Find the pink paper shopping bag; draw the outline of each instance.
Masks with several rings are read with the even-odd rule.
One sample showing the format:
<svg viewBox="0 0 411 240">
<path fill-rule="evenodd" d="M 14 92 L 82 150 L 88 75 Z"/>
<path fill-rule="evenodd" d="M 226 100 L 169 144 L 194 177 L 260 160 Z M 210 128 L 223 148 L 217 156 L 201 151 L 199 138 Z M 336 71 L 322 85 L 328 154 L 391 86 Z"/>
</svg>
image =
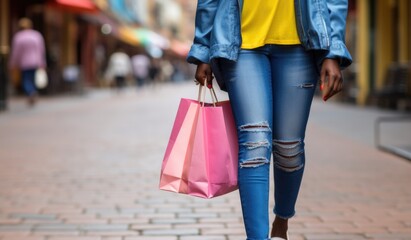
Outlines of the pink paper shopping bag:
<svg viewBox="0 0 411 240">
<path fill-rule="evenodd" d="M 186 99 L 182 99 L 180 103 L 176 118 L 170 138 L 163 161 L 160 179 L 160 189 L 175 192 L 191 195 L 204 198 L 210 198 L 222 195 L 228 193 L 237 189 L 237 183 L 238 147 L 236 130 L 229 102 L 218 102 L 215 106 L 212 104 L 202 104 L 198 101 Z"/>
</svg>

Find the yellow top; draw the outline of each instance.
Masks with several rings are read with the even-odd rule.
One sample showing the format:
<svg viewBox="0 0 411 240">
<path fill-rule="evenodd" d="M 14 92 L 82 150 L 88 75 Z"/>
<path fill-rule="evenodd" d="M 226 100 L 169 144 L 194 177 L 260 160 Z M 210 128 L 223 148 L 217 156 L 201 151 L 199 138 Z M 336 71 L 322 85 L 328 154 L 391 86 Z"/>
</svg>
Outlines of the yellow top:
<svg viewBox="0 0 411 240">
<path fill-rule="evenodd" d="M 242 46 L 241 47 L 245 49 L 253 49 L 268 44 L 272 44 L 291 45 L 300 44 L 300 42 L 297 31 L 294 6 L 294 0 L 245 0 L 244 2 L 241 19 Z"/>
</svg>

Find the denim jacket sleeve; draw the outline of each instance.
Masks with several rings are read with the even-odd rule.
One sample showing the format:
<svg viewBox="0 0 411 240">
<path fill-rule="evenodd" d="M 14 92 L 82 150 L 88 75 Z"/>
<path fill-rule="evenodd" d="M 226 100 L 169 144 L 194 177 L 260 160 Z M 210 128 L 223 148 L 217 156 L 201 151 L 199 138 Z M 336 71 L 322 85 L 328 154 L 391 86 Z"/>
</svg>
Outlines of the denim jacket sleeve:
<svg viewBox="0 0 411 240">
<path fill-rule="evenodd" d="M 329 12 L 330 18 L 331 36 L 330 49 L 328 53 L 324 58 L 331 58 L 338 59 L 340 64 L 340 68 L 344 68 L 348 66 L 352 63 L 352 58 L 345 44 L 345 40 L 346 20 L 348 8 L 348 0 L 326 0 L 327 6 Z"/>
<path fill-rule="evenodd" d="M 213 26 L 213 24 L 216 13 L 218 2 L 220 0 L 198 0 L 196 12 L 195 25 L 195 34 L 193 43 L 187 57 L 187 61 L 190 63 L 197 64 L 201 62 L 209 63 L 210 49 L 210 36 Z"/>
</svg>

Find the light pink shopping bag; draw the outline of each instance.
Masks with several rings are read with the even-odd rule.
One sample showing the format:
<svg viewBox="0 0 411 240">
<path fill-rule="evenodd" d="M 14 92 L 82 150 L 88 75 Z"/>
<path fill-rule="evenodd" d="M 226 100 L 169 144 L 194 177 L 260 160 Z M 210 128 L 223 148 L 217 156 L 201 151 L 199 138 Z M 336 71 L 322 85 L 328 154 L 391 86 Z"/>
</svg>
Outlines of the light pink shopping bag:
<svg viewBox="0 0 411 240">
<path fill-rule="evenodd" d="M 188 99 L 181 99 L 180 103 L 173 127 L 162 164 L 160 182 L 160 189 L 174 192 L 187 193 L 187 188 L 188 180 L 187 178 L 188 168 L 191 159 L 192 143 L 194 138 L 195 128 L 198 117 L 198 112 L 201 105 L 196 101 Z"/>
<path fill-rule="evenodd" d="M 186 99 L 182 99 L 179 108 L 163 161 L 160 179 L 160 189 L 175 192 L 191 195 L 204 198 L 210 198 L 222 195 L 228 193 L 237 189 L 238 146 L 236 130 L 229 101 L 219 102 L 214 106 L 213 104 L 202 104 L 198 101 Z"/>
</svg>

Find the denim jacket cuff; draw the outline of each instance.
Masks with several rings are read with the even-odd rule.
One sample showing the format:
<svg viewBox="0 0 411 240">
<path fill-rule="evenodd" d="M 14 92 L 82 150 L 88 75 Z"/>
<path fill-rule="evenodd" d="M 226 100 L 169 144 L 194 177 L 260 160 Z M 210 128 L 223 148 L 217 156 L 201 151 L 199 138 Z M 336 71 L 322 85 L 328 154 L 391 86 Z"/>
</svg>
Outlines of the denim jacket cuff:
<svg viewBox="0 0 411 240">
<path fill-rule="evenodd" d="M 188 63 L 196 64 L 203 63 L 209 63 L 209 48 L 203 45 L 197 44 L 193 44 L 191 47 L 191 48 L 186 59 Z"/>
<path fill-rule="evenodd" d="M 324 58 L 338 59 L 341 69 L 343 69 L 349 66 L 352 62 L 352 58 L 347 48 L 343 42 L 339 40 L 335 41 L 332 41 L 330 48 L 328 52 L 325 56 Z"/>
</svg>

